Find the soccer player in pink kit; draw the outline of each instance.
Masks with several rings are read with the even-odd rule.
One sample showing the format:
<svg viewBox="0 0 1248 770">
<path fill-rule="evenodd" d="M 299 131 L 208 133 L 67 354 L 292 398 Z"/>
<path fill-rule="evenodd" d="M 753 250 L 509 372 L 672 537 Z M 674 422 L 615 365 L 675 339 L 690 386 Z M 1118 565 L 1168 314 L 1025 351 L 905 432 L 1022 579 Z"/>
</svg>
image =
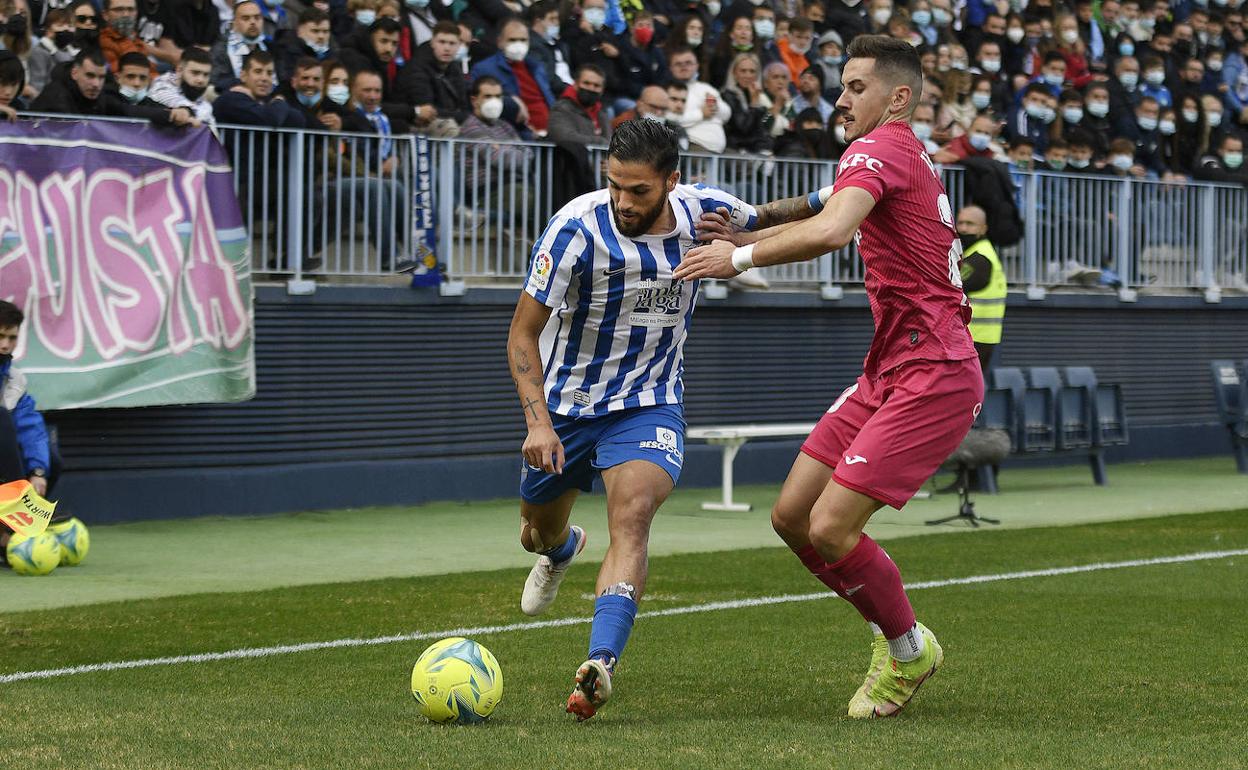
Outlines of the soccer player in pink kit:
<svg viewBox="0 0 1248 770">
<path fill-rule="evenodd" d="M 898 713 L 943 662 L 943 651 L 932 632 L 917 621 L 894 562 L 863 530 L 873 513 L 886 505 L 900 509 L 962 441 L 978 413 L 983 393 L 982 375 L 967 324 L 971 315 L 958 272 L 961 248 L 949 200 L 937 173 L 909 123 L 923 86 L 919 56 L 907 42 L 871 34 L 853 39 L 842 77 L 845 89 L 836 106 L 847 113 L 846 134 L 851 143 L 842 156 L 834 186 L 809 198 L 778 202 L 758 211 L 761 222 L 807 217 L 690 250 L 676 272 L 676 278 L 729 278 L 749 268 L 807 260 L 855 241 L 866 268 L 865 282 L 876 329 L 861 377 L 836 399 L 802 446 L 771 515 L 774 529 L 816 577 L 854 606 L 873 628 L 872 661 L 865 681 L 849 702 L 850 717 L 886 717 Z"/>
</svg>

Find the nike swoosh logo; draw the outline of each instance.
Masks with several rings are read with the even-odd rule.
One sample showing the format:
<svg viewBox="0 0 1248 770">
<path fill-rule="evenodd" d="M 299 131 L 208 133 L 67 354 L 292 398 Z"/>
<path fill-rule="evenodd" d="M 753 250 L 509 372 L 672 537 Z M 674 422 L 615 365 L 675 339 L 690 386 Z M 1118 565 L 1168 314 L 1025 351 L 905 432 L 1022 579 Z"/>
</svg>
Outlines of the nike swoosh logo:
<svg viewBox="0 0 1248 770">
<path fill-rule="evenodd" d="M 847 455 L 845 458 L 845 464 L 850 465 L 861 463 L 866 463 L 868 462 L 866 458 L 860 455 L 856 455 L 852 457 Z"/>
<path fill-rule="evenodd" d="M 622 273 L 627 270 L 627 266 L 623 266 L 618 268 L 612 269 L 604 269 L 602 272 L 603 276 L 608 278 Z"/>
<path fill-rule="evenodd" d="M 853 595 L 860 590 L 865 587 L 865 584 L 860 584 L 851 588 L 845 589 L 844 596 L 848 597 Z"/>
</svg>

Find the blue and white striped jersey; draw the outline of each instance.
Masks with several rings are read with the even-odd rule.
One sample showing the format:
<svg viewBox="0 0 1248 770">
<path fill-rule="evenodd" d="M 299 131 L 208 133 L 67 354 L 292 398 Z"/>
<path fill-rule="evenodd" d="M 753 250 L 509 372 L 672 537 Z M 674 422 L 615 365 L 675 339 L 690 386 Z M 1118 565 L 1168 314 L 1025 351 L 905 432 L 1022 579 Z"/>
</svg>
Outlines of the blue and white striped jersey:
<svg viewBox="0 0 1248 770">
<path fill-rule="evenodd" d="M 678 185 L 668 197 L 677 225 L 671 233 L 627 238 L 616 229 L 607 189 L 583 195 L 567 204 L 555 215 L 534 247 L 525 291 L 553 311 L 540 339 L 549 411 L 570 417 L 602 415 L 625 408 L 681 403 L 684 342 L 696 299 L 697 282 L 673 281 L 672 274 L 686 252 L 695 245 L 695 224 L 702 213 L 726 207 L 736 225 L 752 229 L 756 220 L 755 208 L 724 192 L 702 185 Z"/>
</svg>

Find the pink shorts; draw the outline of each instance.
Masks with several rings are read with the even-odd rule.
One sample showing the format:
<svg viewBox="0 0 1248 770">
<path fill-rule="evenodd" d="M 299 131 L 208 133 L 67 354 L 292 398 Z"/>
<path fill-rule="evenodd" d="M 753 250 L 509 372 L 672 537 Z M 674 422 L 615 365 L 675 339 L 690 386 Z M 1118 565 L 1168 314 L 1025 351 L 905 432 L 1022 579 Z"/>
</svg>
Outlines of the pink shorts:
<svg viewBox="0 0 1248 770">
<path fill-rule="evenodd" d="M 803 452 L 833 469 L 836 482 L 899 510 L 953 452 L 967 434 L 981 407 L 984 385 L 978 359 L 972 358 L 960 361 L 912 361 L 903 364 L 872 380 L 860 375 L 856 383 L 844 391 L 819 422 L 802 446 Z"/>
</svg>

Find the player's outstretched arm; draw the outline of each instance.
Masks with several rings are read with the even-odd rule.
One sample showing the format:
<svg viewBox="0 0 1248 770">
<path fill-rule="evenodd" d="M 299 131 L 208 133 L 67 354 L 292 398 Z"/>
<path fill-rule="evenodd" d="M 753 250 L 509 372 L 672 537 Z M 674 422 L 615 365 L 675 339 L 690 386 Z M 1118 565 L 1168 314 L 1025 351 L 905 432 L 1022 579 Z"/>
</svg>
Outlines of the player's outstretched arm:
<svg viewBox="0 0 1248 770">
<path fill-rule="evenodd" d="M 701 216 L 697 225 L 697 236 L 699 241 L 709 242 L 716 240 L 726 240 L 737 246 L 743 246 L 773 236 L 797 223 L 790 222 L 752 231 L 739 229 L 731 223 L 726 209 L 719 209 L 713 212 L 706 212 Z"/>
<path fill-rule="evenodd" d="M 850 186 L 837 192 L 819 214 L 790 226 L 763 240 L 744 246 L 736 246 L 729 241 L 721 240 L 688 251 L 674 275 L 678 280 L 689 280 L 703 278 L 729 278 L 751 267 L 774 265 L 808 260 L 843 247 L 849 243 L 860 225 L 875 205 L 875 198 L 864 189 Z"/>
<path fill-rule="evenodd" d="M 757 207 L 757 220 L 756 231 L 761 231 L 776 225 L 799 221 L 812 217 L 816 212 L 811 208 L 808 196 L 797 196 L 771 202 Z"/>
<path fill-rule="evenodd" d="M 553 428 L 544 393 L 544 379 L 538 339 L 552 311 L 527 293 L 522 293 L 511 322 L 507 346 L 511 374 L 519 395 L 528 429 L 528 434 L 522 448 L 525 461 L 532 467 L 561 474 L 564 462 L 564 449 Z"/>
</svg>

